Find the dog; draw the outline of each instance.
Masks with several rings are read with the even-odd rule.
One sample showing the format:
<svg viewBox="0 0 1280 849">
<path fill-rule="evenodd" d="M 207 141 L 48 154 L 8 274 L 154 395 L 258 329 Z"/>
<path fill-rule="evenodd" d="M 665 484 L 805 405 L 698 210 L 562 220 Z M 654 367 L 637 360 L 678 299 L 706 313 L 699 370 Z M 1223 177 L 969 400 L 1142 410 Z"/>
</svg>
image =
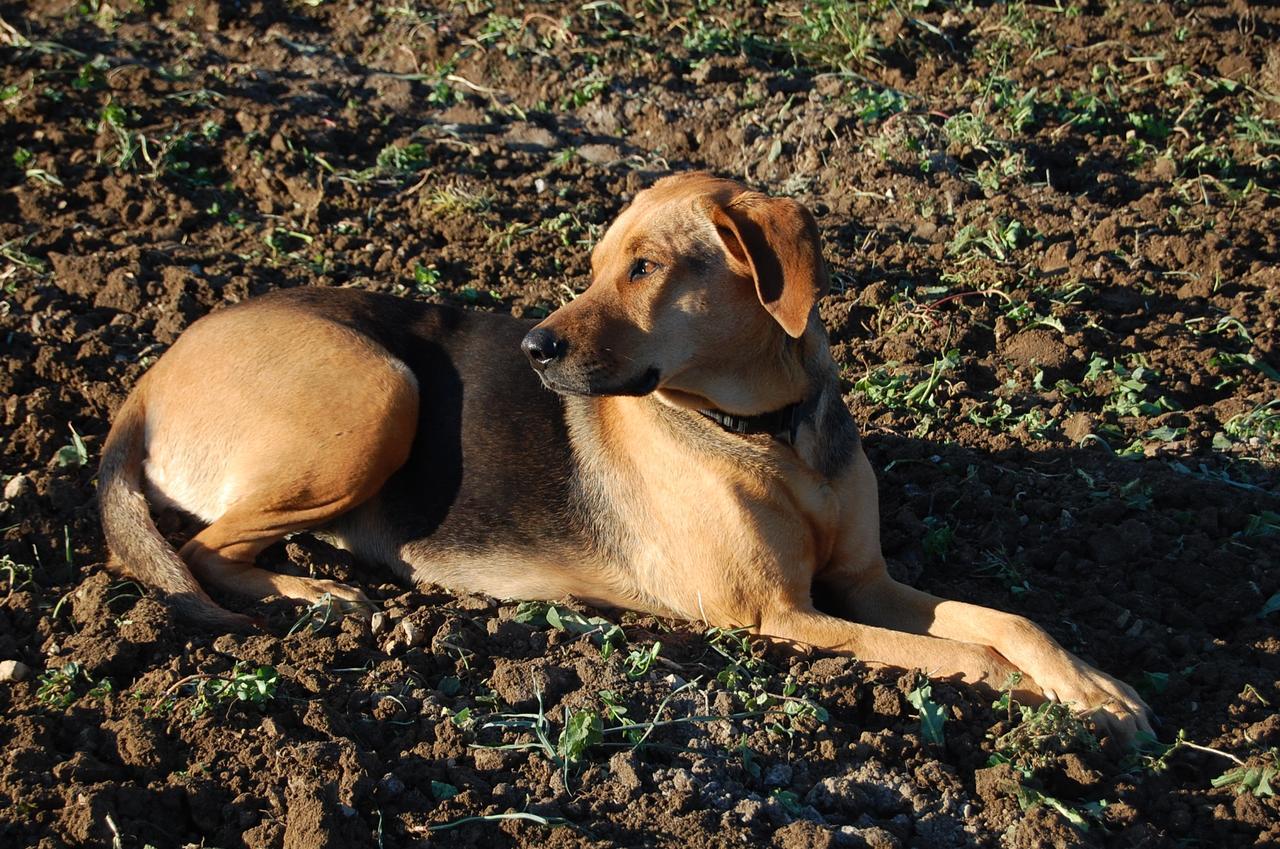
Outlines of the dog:
<svg viewBox="0 0 1280 849">
<path fill-rule="evenodd" d="M 254 565 L 257 553 L 292 532 L 315 531 L 367 562 L 383 563 L 405 580 L 509 599 L 579 599 L 587 603 L 698 621 L 995 689 L 1022 675 L 1014 694 L 1023 701 L 1062 700 L 1091 710 L 1100 728 L 1124 739 L 1151 730 L 1149 708 L 1130 686 L 1080 661 L 1025 617 L 928 595 L 890 578 L 881 553 L 876 479 L 840 390 L 836 368 L 816 307 L 829 285 L 815 218 L 795 200 L 770 197 L 702 171 L 666 177 L 638 194 L 593 248 L 591 286 L 533 327 L 511 316 L 465 311 L 350 289 L 308 288 L 275 292 L 213 313 L 195 322 L 141 379 L 118 412 L 102 452 L 99 502 L 111 569 L 162 591 L 183 615 L 215 627 L 242 628 L 250 620 L 216 605 L 204 588 L 256 600 L 276 595 L 313 603 L 326 595 L 356 606 L 368 603 L 359 591 L 336 582 L 271 573 Z M 150 508 L 180 510 L 206 525 L 176 553 L 155 528 Z"/>
</svg>

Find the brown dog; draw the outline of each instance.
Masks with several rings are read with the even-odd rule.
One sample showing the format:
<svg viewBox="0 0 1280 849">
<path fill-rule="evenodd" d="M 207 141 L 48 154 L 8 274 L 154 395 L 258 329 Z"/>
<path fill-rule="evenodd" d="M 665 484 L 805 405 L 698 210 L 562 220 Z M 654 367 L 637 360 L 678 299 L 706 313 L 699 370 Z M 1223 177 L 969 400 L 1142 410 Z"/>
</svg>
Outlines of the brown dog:
<svg viewBox="0 0 1280 849">
<path fill-rule="evenodd" d="M 292 531 L 318 530 L 365 560 L 384 563 L 408 580 L 509 598 L 581 600 L 737 628 L 889 665 L 996 687 L 1021 670 L 1021 697 L 1060 699 L 1093 709 L 1104 728 L 1125 735 L 1149 729 L 1146 705 L 1129 686 L 1083 663 L 1025 618 L 925 594 L 890 579 L 880 551 L 876 481 L 841 395 L 826 336 L 814 306 L 828 284 L 814 219 L 802 206 L 700 173 L 667 178 L 637 196 L 592 252 L 593 284 L 533 329 L 510 317 L 461 311 L 351 290 L 291 289 L 220 311 L 195 323 L 143 378 L 119 412 L 104 449 L 100 479 L 103 526 L 115 568 L 166 592 L 186 615 L 225 627 L 245 623 L 208 598 L 201 585 L 255 599 L 278 595 L 314 602 L 325 593 L 359 604 L 365 596 L 343 584 L 269 573 L 253 563 L 259 551 Z M 175 554 L 149 518 L 149 504 L 182 509 L 209 524 Z M 815 588 L 821 593 L 830 616 L 814 608 Z"/>
</svg>

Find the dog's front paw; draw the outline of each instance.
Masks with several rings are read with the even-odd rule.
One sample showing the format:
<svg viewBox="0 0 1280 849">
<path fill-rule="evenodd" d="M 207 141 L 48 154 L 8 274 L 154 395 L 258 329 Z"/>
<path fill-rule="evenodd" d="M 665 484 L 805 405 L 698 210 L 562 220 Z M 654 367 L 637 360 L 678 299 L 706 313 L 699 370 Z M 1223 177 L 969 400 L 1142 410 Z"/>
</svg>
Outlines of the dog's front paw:
<svg viewBox="0 0 1280 849">
<path fill-rule="evenodd" d="M 1070 670 L 1059 676 L 1046 676 L 1048 680 L 1036 680 L 1045 698 L 1051 701 L 1071 704 L 1078 708 L 1092 712 L 1091 717 L 1101 731 L 1127 745 L 1132 744 L 1138 733 L 1153 735 L 1151 709 L 1131 686 L 1103 672 L 1081 664 L 1081 668 Z"/>
</svg>

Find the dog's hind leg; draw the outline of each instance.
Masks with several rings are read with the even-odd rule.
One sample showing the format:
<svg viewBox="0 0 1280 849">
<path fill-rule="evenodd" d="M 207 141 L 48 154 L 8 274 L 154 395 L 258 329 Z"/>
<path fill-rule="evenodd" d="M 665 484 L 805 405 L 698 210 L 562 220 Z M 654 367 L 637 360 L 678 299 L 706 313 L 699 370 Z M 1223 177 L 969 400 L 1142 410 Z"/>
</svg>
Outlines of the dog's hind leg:
<svg viewBox="0 0 1280 849">
<path fill-rule="evenodd" d="M 317 529 L 372 499 L 408 457 L 417 432 L 419 405 L 417 381 L 406 366 L 363 338 L 341 328 L 299 321 L 289 328 L 295 342 L 304 332 L 306 345 L 300 350 L 282 345 L 251 361 L 239 362 L 229 355 L 218 362 L 222 369 L 239 372 L 221 381 L 221 396 L 196 396 L 183 405 L 174 400 L 163 412 L 148 464 L 159 489 L 182 496 L 169 500 L 210 523 L 178 552 L 203 586 L 257 600 L 276 595 L 313 603 L 326 595 L 360 608 L 369 605 L 363 593 L 335 582 L 272 573 L 254 565 L 257 554 L 289 533 Z M 274 338 L 283 338 L 280 329 L 268 327 Z"/>
<path fill-rule="evenodd" d="M 416 431 L 417 417 L 416 385 L 406 379 L 402 389 L 388 401 L 345 417 L 334 413 L 321 425 L 314 419 L 288 438 L 260 444 L 227 473 L 235 483 L 236 498 L 226 510 L 178 551 L 198 579 L 206 586 L 259 600 L 275 595 L 313 603 L 327 595 L 358 608 L 370 606 L 362 592 L 335 582 L 277 574 L 257 567 L 254 562 L 259 552 L 290 533 L 319 528 L 372 498 L 407 457 Z M 331 441 L 320 452 L 314 446 L 327 435 Z"/>
<path fill-rule="evenodd" d="M 340 501 L 312 509 L 282 512 L 259 509 L 253 504 L 237 505 L 185 544 L 178 553 L 203 585 L 258 601 L 274 595 L 311 603 L 318 601 L 326 594 L 354 610 L 371 607 L 370 602 L 359 590 L 334 581 L 277 574 L 255 566 L 255 559 L 261 551 L 290 533 L 313 528 L 345 512 L 351 505 Z"/>
</svg>

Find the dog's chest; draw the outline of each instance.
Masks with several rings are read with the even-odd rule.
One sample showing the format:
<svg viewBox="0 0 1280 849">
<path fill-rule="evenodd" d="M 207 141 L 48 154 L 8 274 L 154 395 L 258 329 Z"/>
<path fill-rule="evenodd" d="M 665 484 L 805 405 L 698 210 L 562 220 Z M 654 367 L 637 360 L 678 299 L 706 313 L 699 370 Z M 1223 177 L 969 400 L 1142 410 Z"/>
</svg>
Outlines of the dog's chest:
<svg viewBox="0 0 1280 849">
<path fill-rule="evenodd" d="M 647 597 L 661 599 L 667 609 L 690 618 L 753 624 L 752 602 L 785 587 L 803 586 L 806 590 L 815 570 L 830 557 L 839 508 L 833 489 L 804 468 L 775 463 L 749 464 L 685 457 L 643 467 L 650 470 L 667 469 L 667 474 L 641 474 L 638 488 L 623 499 L 635 505 L 631 513 L 631 543 L 627 568 Z"/>
</svg>

